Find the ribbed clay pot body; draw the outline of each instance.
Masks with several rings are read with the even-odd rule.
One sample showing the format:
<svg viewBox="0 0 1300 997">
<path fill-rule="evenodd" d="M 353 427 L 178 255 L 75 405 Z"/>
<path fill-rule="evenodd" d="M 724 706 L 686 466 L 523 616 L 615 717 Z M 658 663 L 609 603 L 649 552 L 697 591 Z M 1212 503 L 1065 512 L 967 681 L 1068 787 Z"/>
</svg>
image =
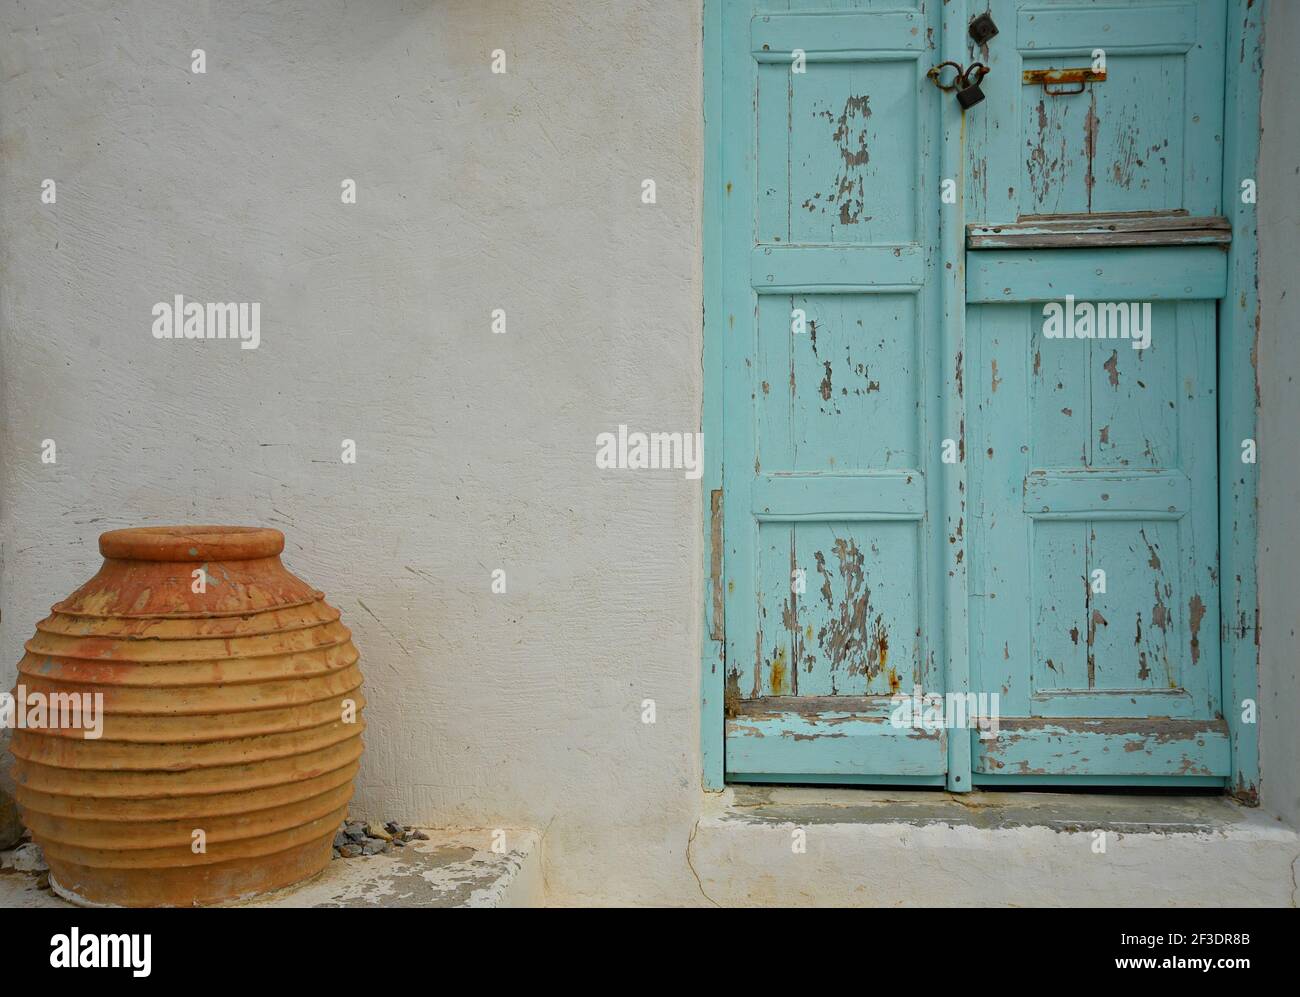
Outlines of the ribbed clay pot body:
<svg viewBox="0 0 1300 997">
<path fill-rule="evenodd" d="M 112 531 L 100 537 L 101 570 L 39 623 L 19 665 L 18 685 L 23 694 L 100 693 L 103 698 L 102 737 L 52 724 L 15 729 L 12 745 L 17 799 L 27 826 L 43 849 L 55 887 L 66 896 L 93 903 L 137 906 L 213 904 L 262 893 L 314 875 L 331 860 L 333 837 L 346 813 L 362 751 L 362 679 L 350 633 L 323 595 L 286 570 L 279 557 L 285 538 L 276 530 L 241 527 L 160 527 Z"/>
</svg>

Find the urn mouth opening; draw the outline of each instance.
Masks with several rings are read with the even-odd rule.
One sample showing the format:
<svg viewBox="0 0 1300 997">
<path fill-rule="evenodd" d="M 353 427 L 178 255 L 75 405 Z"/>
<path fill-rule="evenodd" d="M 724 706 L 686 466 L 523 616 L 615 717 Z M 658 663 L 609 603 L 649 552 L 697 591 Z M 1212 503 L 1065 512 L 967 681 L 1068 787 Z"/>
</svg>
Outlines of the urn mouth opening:
<svg viewBox="0 0 1300 997">
<path fill-rule="evenodd" d="M 198 525 L 194 526 L 159 526 L 132 528 L 109 531 L 101 534 L 99 541 L 100 554 L 107 558 L 148 561 L 232 561 L 272 557 L 280 554 L 284 547 L 284 536 L 278 529 L 244 526 Z"/>
</svg>

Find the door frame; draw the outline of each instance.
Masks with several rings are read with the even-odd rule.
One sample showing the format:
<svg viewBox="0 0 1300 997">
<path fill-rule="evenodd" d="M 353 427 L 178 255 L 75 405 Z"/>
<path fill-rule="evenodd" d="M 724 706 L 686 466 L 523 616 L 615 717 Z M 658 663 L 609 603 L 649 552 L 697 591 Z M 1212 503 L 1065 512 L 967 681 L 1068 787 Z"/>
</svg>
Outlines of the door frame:
<svg viewBox="0 0 1300 997">
<path fill-rule="evenodd" d="M 1259 787 L 1258 725 L 1242 722 L 1242 700 L 1258 700 L 1257 489 L 1255 466 L 1241 464 L 1241 440 L 1257 439 L 1258 387 L 1255 358 L 1258 333 L 1256 205 L 1241 203 L 1240 181 L 1257 178 L 1264 19 L 1268 0 L 1229 0 L 1226 55 L 1223 185 L 1223 211 L 1232 224 L 1233 238 L 1228 251 L 1228 288 L 1218 307 L 1220 634 L 1224 707 L 1233 754 L 1229 793 L 1255 806 Z M 725 620 L 723 616 L 724 536 L 720 498 L 724 483 L 723 338 L 726 334 L 722 251 L 726 229 L 727 179 L 724 175 L 723 9 L 728 0 L 703 0 L 702 31 L 704 133 L 703 192 L 703 374 L 702 430 L 705 436 L 702 531 L 701 767 L 703 789 L 720 792 L 724 787 Z M 959 179 L 954 224 L 941 224 L 942 254 L 960 262 L 948 275 L 941 335 L 946 378 L 959 377 L 965 322 L 964 155 L 959 114 L 944 113 L 940 175 Z M 945 593 L 946 690 L 963 693 L 969 689 L 968 599 L 964 560 L 950 564 Z M 943 5 L 940 60 L 964 58 L 967 3 Z M 949 737 L 948 790 L 962 792 L 971 789 L 970 738 Z M 951 529 L 962 513 L 966 465 L 960 460 L 945 480 L 943 513 Z M 955 435 L 964 423 L 964 399 L 945 408 L 941 421 Z"/>
<path fill-rule="evenodd" d="M 1240 441 L 1257 438 L 1259 391 L 1256 364 L 1259 329 L 1259 306 L 1257 282 L 1257 204 L 1242 204 L 1240 184 L 1245 179 L 1257 180 L 1261 122 L 1260 111 L 1264 34 L 1267 0 L 1229 0 L 1226 54 L 1223 190 L 1223 213 L 1231 221 L 1233 238 L 1228 248 L 1228 288 L 1219 305 L 1219 497 L 1221 644 L 1224 706 L 1232 752 L 1229 793 L 1245 803 L 1258 806 L 1260 781 L 1258 723 L 1242 723 L 1242 700 L 1251 699 L 1258 705 L 1259 618 L 1257 595 L 1257 463 L 1243 473 Z"/>
</svg>

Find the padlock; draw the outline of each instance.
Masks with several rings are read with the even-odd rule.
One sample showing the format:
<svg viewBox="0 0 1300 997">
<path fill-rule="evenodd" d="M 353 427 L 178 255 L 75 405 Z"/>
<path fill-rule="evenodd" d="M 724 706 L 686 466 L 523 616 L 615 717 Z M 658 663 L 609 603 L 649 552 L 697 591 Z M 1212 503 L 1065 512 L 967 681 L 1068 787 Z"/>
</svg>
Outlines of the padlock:
<svg viewBox="0 0 1300 997">
<path fill-rule="evenodd" d="M 980 84 L 989 70 L 984 64 L 976 62 L 971 64 L 966 70 L 960 79 L 957 94 L 958 101 L 963 110 L 967 110 L 986 99 Z M 972 76 L 978 68 L 978 75 Z"/>
<path fill-rule="evenodd" d="M 979 84 L 973 84 L 957 91 L 957 98 L 959 103 L 963 109 L 968 109 L 983 101 L 985 97 Z"/>
</svg>

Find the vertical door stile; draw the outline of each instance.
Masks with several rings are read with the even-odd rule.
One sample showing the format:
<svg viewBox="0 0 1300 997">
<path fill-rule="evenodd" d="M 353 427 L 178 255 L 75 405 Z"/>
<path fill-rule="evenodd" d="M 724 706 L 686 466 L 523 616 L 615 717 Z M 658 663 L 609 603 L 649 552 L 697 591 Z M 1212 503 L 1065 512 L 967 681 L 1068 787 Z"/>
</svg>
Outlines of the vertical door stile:
<svg viewBox="0 0 1300 997">
<path fill-rule="evenodd" d="M 747 411 L 753 397 L 752 362 L 747 363 L 755 338 L 756 304 L 749 285 L 748 258 L 753 246 L 752 219 L 755 204 L 753 134 L 757 103 L 757 79 L 749 49 L 749 19 L 736 16 L 733 5 L 723 4 L 721 20 L 723 73 L 721 106 L 722 158 L 722 311 L 716 324 L 722 338 L 724 425 L 724 607 L 726 656 L 725 712 L 730 717 L 742 693 L 752 688 L 757 622 L 753 602 L 735 598 L 735 592 L 755 586 L 754 548 L 749 533 L 748 469 L 756 458 L 753 421 L 736 417 L 737 412 Z"/>
<path fill-rule="evenodd" d="M 1229 252 L 1229 292 L 1219 303 L 1219 454 L 1221 621 L 1224 702 L 1232 749 L 1231 792 L 1245 802 L 1258 803 L 1259 761 L 1258 723 L 1244 715 L 1247 704 L 1258 701 L 1259 629 L 1256 554 L 1258 516 L 1256 473 L 1242 473 L 1242 445 L 1257 438 L 1258 383 L 1255 359 L 1259 338 L 1259 296 L 1257 282 L 1256 203 L 1246 203 L 1240 186 L 1247 178 L 1257 178 L 1260 135 L 1259 120 L 1265 4 L 1236 0 L 1228 8 L 1224 136 L 1225 166 L 1222 182 L 1222 201 L 1234 233 Z"/>
<path fill-rule="evenodd" d="M 966 118 L 954 100 L 938 100 L 941 119 L 940 176 L 954 179 L 956 203 L 940 207 L 936 213 L 937 237 L 932 242 L 938 249 L 933 265 L 941 301 L 941 346 L 939 351 L 941 434 L 957 440 L 957 463 L 937 466 L 941 494 L 933 507 L 943 509 L 944 527 L 939 548 L 942 568 L 939 579 L 944 617 L 945 678 L 942 692 L 961 697 L 971 691 L 967 538 L 967 469 L 969 457 L 965 391 L 965 294 Z M 941 59 L 965 64 L 965 4 L 944 4 L 940 31 Z M 956 793 L 971 790 L 971 741 L 962 731 L 954 731 L 949 738 L 947 789 Z M 938 454 L 940 440 L 930 440 L 932 453 Z M 938 188 L 926 192 L 928 197 L 939 199 Z"/>
<path fill-rule="evenodd" d="M 714 504 L 712 494 L 724 488 L 725 405 L 723 395 L 723 345 L 719 331 L 725 318 L 722 235 L 725 231 L 722 116 L 723 106 L 723 23 L 721 4 L 705 3 L 701 33 L 704 53 L 704 132 L 705 138 L 703 248 L 703 352 L 704 388 L 702 426 L 705 442 L 702 493 L 710 498 L 706 508 L 722 517 L 721 502 Z M 703 788 L 711 792 L 724 789 L 726 636 L 722 594 L 725 589 L 725 529 L 711 520 L 705 522 L 704 569 L 708 585 L 702 641 L 700 707 L 701 712 L 700 745 Z"/>
</svg>

